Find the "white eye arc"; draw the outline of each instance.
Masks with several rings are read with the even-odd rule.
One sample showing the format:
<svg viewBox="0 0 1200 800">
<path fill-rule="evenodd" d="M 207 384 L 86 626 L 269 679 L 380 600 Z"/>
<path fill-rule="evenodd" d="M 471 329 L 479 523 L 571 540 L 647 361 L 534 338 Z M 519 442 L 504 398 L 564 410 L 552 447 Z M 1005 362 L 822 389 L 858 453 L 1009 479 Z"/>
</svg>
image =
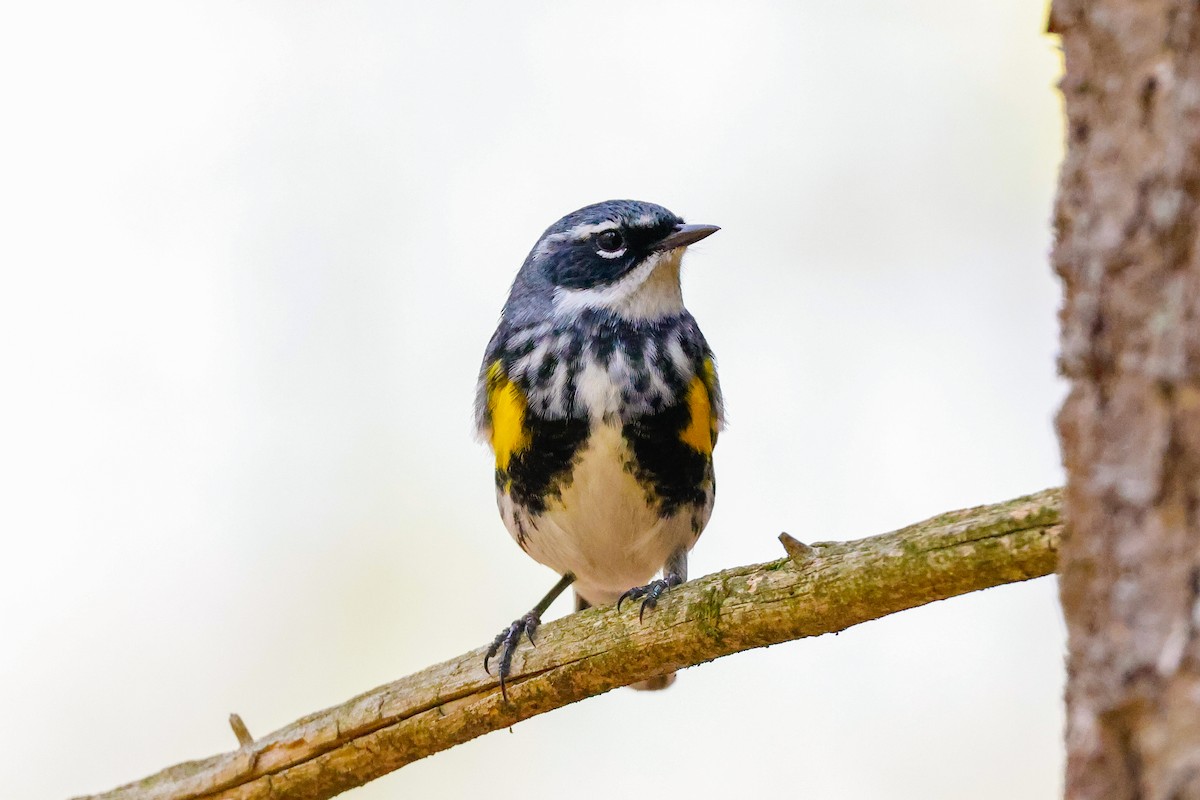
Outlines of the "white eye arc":
<svg viewBox="0 0 1200 800">
<path fill-rule="evenodd" d="M 626 252 L 626 248 L 624 238 L 619 230 L 613 229 L 609 229 L 598 233 L 595 238 L 597 253 L 603 257 L 608 258 L 615 258 L 621 256 Z"/>
</svg>

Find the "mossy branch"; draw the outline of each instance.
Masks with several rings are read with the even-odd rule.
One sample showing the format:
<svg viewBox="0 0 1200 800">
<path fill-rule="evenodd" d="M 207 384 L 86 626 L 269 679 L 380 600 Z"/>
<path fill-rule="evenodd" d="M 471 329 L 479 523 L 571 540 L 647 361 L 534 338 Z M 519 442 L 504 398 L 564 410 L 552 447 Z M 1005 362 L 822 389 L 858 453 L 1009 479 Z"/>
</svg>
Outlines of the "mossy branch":
<svg viewBox="0 0 1200 800">
<path fill-rule="evenodd" d="M 636 610 L 590 609 L 544 625 L 539 631 L 538 648 L 522 647 L 514 660 L 508 703 L 502 700 L 496 678 L 483 671 L 483 647 L 306 717 L 255 741 L 236 719 L 239 749 L 203 760 L 177 765 L 137 782 L 81 800 L 283 800 L 321 800 L 363 784 L 421 758 L 536 715 L 612 689 L 740 651 L 842 630 L 872 619 L 972 591 L 1053 573 L 1061 527 L 1059 490 L 1053 489 L 1004 503 L 948 513 L 895 532 L 849 542 L 803 544 L 786 535 L 781 537 L 789 556 L 766 564 L 735 568 L 694 580 L 676 589 L 639 625 Z"/>
</svg>

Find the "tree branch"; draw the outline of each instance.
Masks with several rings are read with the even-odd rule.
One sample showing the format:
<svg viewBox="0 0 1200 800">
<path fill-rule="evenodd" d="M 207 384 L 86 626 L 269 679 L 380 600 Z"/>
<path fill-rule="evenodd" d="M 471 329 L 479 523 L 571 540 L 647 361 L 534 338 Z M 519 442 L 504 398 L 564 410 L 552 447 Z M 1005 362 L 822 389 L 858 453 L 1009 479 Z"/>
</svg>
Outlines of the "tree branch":
<svg viewBox="0 0 1200 800">
<path fill-rule="evenodd" d="M 613 607 L 590 609 L 540 627 L 537 648 L 522 647 L 514 660 L 508 703 L 502 701 L 496 679 L 483 671 L 483 647 L 299 720 L 238 750 L 174 767 L 106 793 L 77 800 L 261 800 L 323 800 L 381 776 L 421 758 L 533 716 L 612 689 L 740 651 L 842 630 L 872 619 L 972 591 L 1053 573 L 1061 530 L 1059 490 L 1053 489 L 1004 503 L 948 513 L 898 531 L 851 542 L 803 545 L 786 534 L 781 538 L 790 555 L 775 562 L 726 570 L 679 586 L 639 625 L 636 613 L 617 613 Z"/>
</svg>

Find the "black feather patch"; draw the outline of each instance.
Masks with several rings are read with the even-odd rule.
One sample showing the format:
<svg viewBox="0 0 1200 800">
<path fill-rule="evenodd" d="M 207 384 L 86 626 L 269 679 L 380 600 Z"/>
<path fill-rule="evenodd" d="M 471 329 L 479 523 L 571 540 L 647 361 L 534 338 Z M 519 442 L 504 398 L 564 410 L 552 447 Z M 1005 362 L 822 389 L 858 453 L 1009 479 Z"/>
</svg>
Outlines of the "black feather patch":
<svg viewBox="0 0 1200 800">
<path fill-rule="evenodd" d="M 510 494 L 518 505 L 522 506 L 535 516 L 546 511 L 548 501 L 559 498 L 562 492 L 570 483 L 574 457 L 589 435 L 589 422 L 584 419 L 570 419 L 550 420 L 531 414 L 526 417 L 526 428 L 530 436 L 530 446 L 512 456 L 506 472 L 496 471 L 497 486 L 508 486 Z"/>
<path fill-rule="evenodd" d="M 681 433 L 690 424 L 690 413 L 686 403 L 676 403 L 656 413 L 643 415 L 623 425 L 623 435 L 631 447 L 635 462 L 632 469 L 640 482 L 651 487 L 660 504 L 659 511 L 662 516 L 669 516 L 686 505 L 703 506 L 707 501 L 707 493 L 712 481 L 711 457 L 688 446 L 681 438 Z"/>
</svg>

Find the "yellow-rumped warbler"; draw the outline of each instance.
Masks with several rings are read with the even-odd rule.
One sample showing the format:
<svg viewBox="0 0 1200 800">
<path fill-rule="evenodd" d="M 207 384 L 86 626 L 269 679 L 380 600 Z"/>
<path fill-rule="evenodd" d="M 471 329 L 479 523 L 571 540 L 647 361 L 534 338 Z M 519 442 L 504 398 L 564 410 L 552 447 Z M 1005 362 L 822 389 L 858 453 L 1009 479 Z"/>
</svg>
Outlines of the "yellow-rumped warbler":
<svg viewBox="0 0 1200 800">
<path fill-rule="evenodd" d="M 682 299 L 679 268 L 685 247 L 719 230 L 713 225 L 689 225 L 666 208 L 646 202 L 615 200 L 587 206 L 564 217 L 544 232 L 517 274 L 496 331 L 486 349 L 477 387 L 476 418 L 479 434 L 494 450 L 497 501 L 505 526 L 525 552 L 563 577 L 531 611 L 500 632 L 489 649 L 484 666 L 498 653 L 501 691 L 522 633 L 532 638 L 541 616 L 557 596 L 574 583 L 576 608 L 642 598 L 640 617 L 668 589 L 687 579 L 687 556 L 709 519 L 715 492 L 712 453 L 722 421 L 722 405 L 712 352 Z M 673 674 L 639 683 L 635 688 L 666 688 Z M 661 567 L 662 579 L 651 580 Z"/>
</svg>

